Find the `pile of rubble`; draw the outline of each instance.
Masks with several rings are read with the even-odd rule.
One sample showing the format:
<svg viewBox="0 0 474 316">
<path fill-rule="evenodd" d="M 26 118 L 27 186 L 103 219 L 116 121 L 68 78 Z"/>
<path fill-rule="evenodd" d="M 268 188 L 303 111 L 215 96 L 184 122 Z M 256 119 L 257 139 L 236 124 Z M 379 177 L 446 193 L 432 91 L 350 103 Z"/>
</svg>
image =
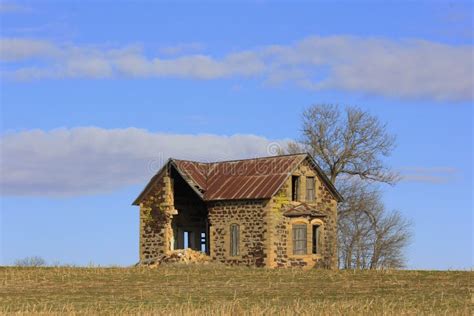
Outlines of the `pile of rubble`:
<svg viewBox="0 0 474 316">
<path fill-rule="evenodd" d="M 170 253 L 151 260 L 149 260 L 139 263 L 143 266 L 156 267 L 163 264 L 188 264 L 195 263 L 206 264 L 210 262 L 211 258 L 204 253 L 195 250 L 189 249 L 182 249 L 171 251 Z"/>
</svg>

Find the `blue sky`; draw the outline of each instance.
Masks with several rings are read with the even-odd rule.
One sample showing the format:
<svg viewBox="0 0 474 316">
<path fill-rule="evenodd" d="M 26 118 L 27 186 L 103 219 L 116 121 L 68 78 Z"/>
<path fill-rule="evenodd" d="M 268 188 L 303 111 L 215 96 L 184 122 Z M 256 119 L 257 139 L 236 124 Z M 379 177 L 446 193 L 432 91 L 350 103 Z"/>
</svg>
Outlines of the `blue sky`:
<svg viewBox="0 0 474 316">
<path fill-rule="evenodd" d="M 208 160 L 248 157 L 267 154 L 267 144 L 299 137 L 301 110 L 314 103 L 332 103 L 357 105 L 378 116 L 397 137 L 398 147 L 386 162 L 405 177 L 397 186 L 382 186 L 387 207 L 401 211 L 414 225 L 414 239 L 407 251 L 408 267 L 415 269 L 465 269 L 473 266 L 472 204 L 473 114 L 472 2 L 394 2 L 382 5 L 376 2 L 292 3 L 263 1 L 219 4 L 215 2 L 114 2 L 110 1 L 84 2 L 1 2 L 0 7 L 1 31 L 0 53 L 1 150 L 1 264 L 11 264 L 18 258 L 39 254 L 49 262 L 134 265 L 138 258 L 138 209 L 129 205 L 166 157 Z"/>
</svg>

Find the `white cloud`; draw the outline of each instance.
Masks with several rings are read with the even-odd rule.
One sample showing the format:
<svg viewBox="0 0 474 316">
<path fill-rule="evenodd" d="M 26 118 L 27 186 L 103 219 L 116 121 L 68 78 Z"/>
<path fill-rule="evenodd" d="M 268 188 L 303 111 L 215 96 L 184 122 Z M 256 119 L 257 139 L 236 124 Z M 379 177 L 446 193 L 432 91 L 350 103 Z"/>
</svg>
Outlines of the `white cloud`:
<svg viewBox="0 0 474 316">
<path fill-rule="evenodd" d="M 159 56 L 149 56 L 142 47 L 132 45 L 118 48 L 87 46 L 76 46 L 69 44 L 59 44 L 38 40 L 3 39 L 1 43 L 0 58 L 5 62 L 16 61 L 15 66 L 2 71 L 4 77 L 22 80 L 31 80 L 43 78 L 101 78 L 128 77 L 156 78 L 169 77 L 208 80 L 237 77 L 244 78 L 257 78 L 271 84 L 293 83 L 303 88 L 317 90 L 334 89 L 402 98 L 426 98 L 430 99 L 464 101 L 473 99 L 473 81 L 474 61 L 472 45 L 456 46 L 421 40 L 393 40 L 347 36 L 319 37 L 315 36 L 287 45 L 271 45 L 243 51 L 232 52 L 219 58 L 210 55 L 196 54 L 186 54 L 175 57 L 164 58 Z M 31 66 L 31 59 L 42 59 L 43 66 Z M 21 65 L 21 61 L 29 64 Z"/>
<path fill-rule="evenodd" d="M 251 135 L 220 136 L 216 135 L 189 135 L 154 133 L 145 130 L 133 128 L 121 129 L 105 129 L 94 127 L 82 127 L 70 129 L 57 129 L 49 131 L 33 130 L 3 134 L 1 140 L 0 187 L 3 195 L 15 195 L 66 196 L 99 193 L 134 184 L 144 184 L 155 173 L 168 157 L 206 161 L 224 160 L 247 157 L 266 156 L 273 154 L 274 145 L 267 138 Z"/>
</svg>

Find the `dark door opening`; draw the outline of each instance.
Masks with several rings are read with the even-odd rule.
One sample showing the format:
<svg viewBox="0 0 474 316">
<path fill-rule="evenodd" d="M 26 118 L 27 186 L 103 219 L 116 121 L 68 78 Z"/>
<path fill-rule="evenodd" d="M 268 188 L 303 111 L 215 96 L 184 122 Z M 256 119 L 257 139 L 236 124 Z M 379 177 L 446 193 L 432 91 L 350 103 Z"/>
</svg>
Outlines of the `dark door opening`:
<svg viewBox="0 0 474 316">
<path fill-rule="evenodd" d="M 206 205 L 200 196 L 196 192 L 176 170 L 172 169 L 170 172 L 172 179 L 174 206 L 177 212 L 173 216 L 171 225 L 173 230 L 173 235 L 174 241 L 172 245 L 173 249 L 191 249 L 208 253 L 209 251 L 209 243 L 208 239 L 209 233 L 208 214 L 208 210 Z"/>
</svg>

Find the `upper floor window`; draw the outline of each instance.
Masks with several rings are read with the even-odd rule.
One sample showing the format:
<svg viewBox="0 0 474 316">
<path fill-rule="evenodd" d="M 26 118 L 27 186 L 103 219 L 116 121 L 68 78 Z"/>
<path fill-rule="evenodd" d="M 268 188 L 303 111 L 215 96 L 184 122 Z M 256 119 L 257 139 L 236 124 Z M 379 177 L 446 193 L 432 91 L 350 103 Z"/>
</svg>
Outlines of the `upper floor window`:
<svg viewBox="0 0 474 316">
<path fill-rule="evenodd" d="M 313 177 L 307 177 L 306 180 L 306 201 L 311 202 L 313 202 L 315 199 L 315 178 Z"/>
<path fill-rule="evenodd" d="M 292 226 L 293 234 L 293 254 L 296 255 L 303 255 L 307 254 L 307 225 L 305 224 L 295 224 Z"/>
<path fill-rule="evenodd" d="M 233 256 L 238 256 L 240 253 L 239 249 L 240 237 L 240 226 L 237 224 L 232 224 L 230 227 L 230 255 Z"/>
<path fill-rule="evenodd" d="M 299 199 L 299 176 L 292 176 L 292 201 L 298 201 Z"/>
</svg>

